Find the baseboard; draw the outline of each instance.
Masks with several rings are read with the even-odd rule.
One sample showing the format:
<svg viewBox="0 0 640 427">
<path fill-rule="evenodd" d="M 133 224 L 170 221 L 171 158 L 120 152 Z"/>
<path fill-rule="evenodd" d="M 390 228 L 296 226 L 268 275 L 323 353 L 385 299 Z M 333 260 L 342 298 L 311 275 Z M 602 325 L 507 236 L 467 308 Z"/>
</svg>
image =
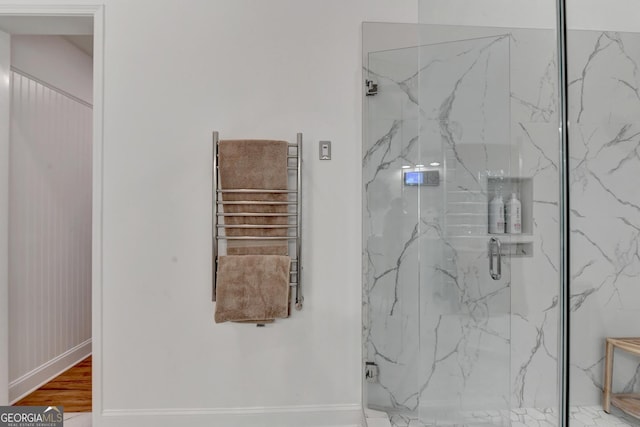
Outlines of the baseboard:
<svg viewBox="0 0 640 427">
<path fill-rule="evenodd" d="M 364 408 L 364 414 L 365 420 L 363 424 L 366 427 L 391 427 L 390 421 L 387 413 L 381 411 L 373 410 L 368 408 Z"/>
<path fill-rule="evenodd" d="M 362 409 L 360 405 L 313 405 L 304 406 L 249 408 L 195 409 L 164 409 L 142 410 L 105 410 L 99 418 L 99 427 L 174 427 L 178 425 L 182 427 L 219 426 L 250 427 L 362 427 Z"/>
<path fill-rule="evenodd" d="M 10 404 L 13 404 L 63 372 L 76 364 L 90 355 L 92 350 L 91 338 L 78 345 L 35 369 L 13 381 L 9 385 L 9 398 Z"/>
</svg>

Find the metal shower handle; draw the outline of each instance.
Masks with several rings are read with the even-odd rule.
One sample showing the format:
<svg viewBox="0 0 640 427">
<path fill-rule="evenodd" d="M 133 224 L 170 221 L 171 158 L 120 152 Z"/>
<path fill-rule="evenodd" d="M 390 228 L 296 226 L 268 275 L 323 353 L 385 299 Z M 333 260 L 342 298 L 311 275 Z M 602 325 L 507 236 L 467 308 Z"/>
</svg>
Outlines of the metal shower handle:
<svg viewBox="0 0 640 427">
<path fill-rule="evenodd" d="M 501 243 L 499 239 L 495 237 L 491 237 L 489 244 L 489 265 L 491 278 L 494 280 L 497 280 L 501 279 Z M 498 269 L 494 270 L 494 256 L 498 257 L 497 258 L 497 268 Z M 494 248 L 496 249 L 494 252 Z"/>
</svg>

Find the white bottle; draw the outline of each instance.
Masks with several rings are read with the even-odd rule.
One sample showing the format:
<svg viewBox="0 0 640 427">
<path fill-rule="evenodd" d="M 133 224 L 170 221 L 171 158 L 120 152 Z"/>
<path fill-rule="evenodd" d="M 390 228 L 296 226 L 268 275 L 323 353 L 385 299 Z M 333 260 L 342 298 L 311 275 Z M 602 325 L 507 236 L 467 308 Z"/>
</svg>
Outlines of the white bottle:
<svg viewBox="0 0 640 427">
<path fill-rule="evenodd" d="M 501 195 L 496 194 L 489 204 L 489 233 L 494 234 L 503 234 L 505 231 L 505 216 L 504 203 Z"/>
<path fill-rule="evenodd" d="M 517 198 L 515 193 L 512 193 L 511 198 L 506 204 L 505 209 L 506 228 L 506 232 L 510 234 L 521 234 L 522 231 L 521 226 L 521 202 Z"/>
</svg>

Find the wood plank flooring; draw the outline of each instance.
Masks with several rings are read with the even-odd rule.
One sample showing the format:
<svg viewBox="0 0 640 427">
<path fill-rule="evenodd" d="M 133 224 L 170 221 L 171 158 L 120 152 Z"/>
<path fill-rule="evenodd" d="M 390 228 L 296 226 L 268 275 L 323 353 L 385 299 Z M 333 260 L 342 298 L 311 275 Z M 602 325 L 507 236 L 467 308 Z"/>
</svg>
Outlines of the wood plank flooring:
<svg viewBox="0 0 640 427">
<path fill-rule="evenodd" d="M 16 406 L 64 406 L 64 412 L 92 412 L 92 362 L 91 355 L 78 364 L 53 379 L 38 389 L 14 404 Z"/>
</svg>

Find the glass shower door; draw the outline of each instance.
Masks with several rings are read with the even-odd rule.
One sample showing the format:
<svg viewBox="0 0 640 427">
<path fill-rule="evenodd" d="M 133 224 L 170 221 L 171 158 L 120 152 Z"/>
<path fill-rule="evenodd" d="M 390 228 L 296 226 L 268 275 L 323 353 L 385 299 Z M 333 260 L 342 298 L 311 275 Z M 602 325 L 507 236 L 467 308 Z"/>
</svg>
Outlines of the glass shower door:
<svg viewBox="0 0 640 427">
<path fill-rule="evenodd" d="M 453 32 L 442 31 L 431 35 L 434 44 L 369 52 L 365 64 L 366 91 L 363 160 L 364 318 L 366 376 L 365 399 L 368 407 L 389 413 L 393 425 L 442 425 L 453 424 L 500 425 L 508 424 L 511 401 L 510 323 L 511 319 L 511 253 L 529 249 L 523 239 L 493 228 L 489 233 L 489 204 L 494 197 L 502 197 L 505 204 L 514 193 L 517 199 L 530 197 L 531 183 L 511 166 L 518 165 L 518 151 L 511 143 L 509 37 L 502 34 L 451 41 Z M 524 221 L 532 219 L 520 215 L 524 233 L 531 233 Z"/>
<path fill-rule="evenodd" d="M 512 236 L 505 233 L 504 209 L 512 194 L 520 201 L 523 181 L 512 167 L 512 148 L 510 134 L 510 104 L 509 37 L 505 35 L 492 36 L 424 45 L 419 48 L 418 96 L 420 107 L 420 163 L 442 175 L 440 186 L 420 188 L 420 220 L 422 228 L 420 243 L 420 330 L 421 374 L 419 418 L 426 425 L 449 424 L 502 425 L 507 422 L 510 405 L 510 297 Z M 432 34 L 428 39 L 449 38 L 447 34 Z"/>
</svg>

